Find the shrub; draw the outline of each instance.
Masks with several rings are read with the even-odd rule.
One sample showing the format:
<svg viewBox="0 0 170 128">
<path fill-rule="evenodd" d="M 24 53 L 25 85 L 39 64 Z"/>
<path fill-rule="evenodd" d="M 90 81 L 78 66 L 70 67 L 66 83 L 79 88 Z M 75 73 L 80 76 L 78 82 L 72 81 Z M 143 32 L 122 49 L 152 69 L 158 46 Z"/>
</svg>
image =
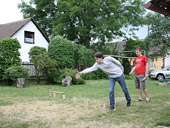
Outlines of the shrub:
<svg viewBox="0 0 170 128">
<path fill-rule="evenodd" d="M 50 41 L 48 49 L 48 53 L 50 58 L 56 60 L 57 65 L 58 69 L 71 68 L 75 67 L 74 66 L 74 44 L 70 41 L 61 37 L 56 37 L 54 38 Z"/>
<path fill-rule="evenodd" d="M 71 76 L 72 78 L 72 84 L 76 85 L 81 84 L 85 84 L 85 82 L 82 78 L 76 79 L 75 76 L 78 72 L 75 68 L 74 70 L 65 68 L 66 69 L 60 70 L 60 75 L 57 81 L 57 83 L 61 85 L 63 79 L 67 76 Z"/>
<path fill-rule="evenodd" d="M 25 78 L 29 77 L 29 75 L 28 70 L 30 70 L 22 66 L 12 66 L 10 67 L 4 72 L 3 79 L 8 80 L 10 82 L 12 82 L 13 85 L 13 82 L 19 78 Z M 9 83 L 7 83 L 9 84 L 11 83 Z"/>
<path fill-rule="evenodd" d="M 56 78 L 60 76 L 59 75 L 57 68 L 57 65 L 56 61 L 50 58 L 47 53 L 43 54 L 37 56 L 37 60 L 39 61 L 39 68 L 42 73 L 42 75 L 47 79 L 45 80 L 49 83 L 55 83 Z"/>
<path fill-rule="evenodd" d="M 107 79 L 108 77 L 108 75 L 102 71 L 100 70 L 98 70 L 91 73 L 88 73 L 83 75 L 83 79 L 90 80 L 104 79 Z"/>
<path fill-rule="evenodd" d="M 125 80 L 134 80 L 134 76 L 132 75 L 125 75 Z"/>
<path fill-rule="evenodd" d="M 123 58 L 122 63 L 122 64 L 124 68 L 124 74 L 129 74 L 129 73 L 131 70 L 131 66 L 129 60 L 125 58 Z"/>
<path fill-rule="evenodd" d="M 92 50 L 86 48 L 85 46 L 77 44 L 74 44 L 74 53 L 75 67 L 77 69 L 80 71 L 81 70 L 85 67 L 87 67 L 91 66 L 94 62 L 95 61 L 94 58 L 94 52 L 93 54 Z"/>
<path fill-rule="evenodd" d="M 21 66 L 20 52 L 18 51 L 21 47 L 17 39 L 13 39 L 8 38 L 1 40 L 0 41 L 0 77 L 1 79 L 3 75 L 5 71 L 5 70 L 12 66 Z"/>
<path fill-rule="evenodd" d="M 31 48 L 29 52 L 30 61 L 34 64 L 36 73 L 37 81 L 38 85 L 40 82 L 40 77 L 43 76 L 45 77 L 47 82 L 50 83 L 55 83 L 55 79 L 58 77 L 57 68 L 57 64 L 55 60 L 51 59 L 46 51 L 46 49 L 42 47 L 36 46 L 35 46 Z"/>
<path fill-rule="evenodd" d="M 39 84 L 40 82 L 40 78 L 42 74 L 42 72 L 39 65 L 42 63 L 39 56 L 42 54 L 43 54 L 47 53 L 45 48 L 37 46 L 35 46 L 31 48 L 28 54 L 29 54 L 30 61 L 34 64 L 35 70 L 35 75 L 37 79 L 37 83 Z"/>
</svg>

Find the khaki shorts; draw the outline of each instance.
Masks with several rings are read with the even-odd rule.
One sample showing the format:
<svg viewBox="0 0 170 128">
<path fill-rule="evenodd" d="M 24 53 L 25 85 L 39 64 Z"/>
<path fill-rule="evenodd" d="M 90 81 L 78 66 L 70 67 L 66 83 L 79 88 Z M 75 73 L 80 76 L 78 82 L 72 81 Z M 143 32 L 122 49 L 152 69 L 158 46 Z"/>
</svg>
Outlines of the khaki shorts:
<svg viewBox="0 0 170 128">
<path fill-rule="evenodd" d="M 145 79 L 143 82 L 142 79 L 144 79 L 145 75 L 135 75 L 135 85 L 137 89 L 145 89 L 146 88 L 145 83 Z"/>
</svg>

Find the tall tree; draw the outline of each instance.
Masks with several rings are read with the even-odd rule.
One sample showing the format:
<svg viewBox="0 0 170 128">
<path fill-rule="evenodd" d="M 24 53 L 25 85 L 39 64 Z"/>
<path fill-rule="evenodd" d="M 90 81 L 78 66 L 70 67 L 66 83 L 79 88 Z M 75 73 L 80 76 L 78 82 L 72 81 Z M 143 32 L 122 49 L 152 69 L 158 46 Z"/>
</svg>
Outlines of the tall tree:
<svg viewBox="0 0 170 128">
<path fill-rule="evenodd" d="M 125 31 L 131 32 L 134 30 L 127 27 L 130 25 L 134 27 L 134 26 L 138 26 L 142 21 L 142 16 L 144 11 L 143 4 L 142 0 L 58 0 L 57 7 L 54 3 L 55 0 L 31 0 L 28 4 L 23 0 L 19 7 L 23 13 L 24 17 L 33 17 L 40 25 L 44 31 L 48 32 L 48 35 L 52 34 L 52 38 L 57 35 L 60 35 L 66 38 L 79 44 L 85 45 L 88 49 L 92 41 L 98 40 L 98 42 L 108 42 L 116 38 L 121 37 L 125 35 Z"/>
<path fill-rule="evenodd" d="M 126 41 L 126 43 L 124 51 L 130 51 L 124 54 L 127 54 L 124 56 L 132 57 L 136 57 L 136 51 L 135 53 L 136 48 L 141 48 L 146 51 L 146 55 L 148 52 L 147 46 L 145 42 L 146 41 L 138 40 L 134 40 L 130 38 Z M 144 54 L 143 52 L 142 54 Z"/>
<path fill-rule="evenodd" d="M 115 38 L 124 36 L 125 35 L 124 31 L 129 31 L 127 26 L 131 25 L 132 26 L 138 26 L 142 21 L 143 4 L 141 0 L 134 0 L 132 1 L 122 0 L 71 0 L 59 0 L 58 3 L 58 11 L 55 18 L 56 19 L 54 23 L 53 34 L 54 36 L 58 34 L 63 36 L 70 40 L 74 41 L 80 44 L 85 45 L 88 49 L 91 41 L 98 40 L 98 42 L 106 42 L 110 41 Z"/>
<path fill-rule="evenodd" d="M 30 0 L 28 3 L 23 0 L 22 0 L 20 4 L 18 4 L 18 8 L 20 8 L 22 13 L 23 13 L 24 18 L 30 18 L 30 17 L 34 18 L 34 19 L 44 31 L 47 35 L 50 35 L 51 34 L 52 26 L 53 28 L 52 22 L 54 19 L 54 17 L 57 11 L 57 8 L 55 4 L 54 3 L 55 0 Z"/>
<path fill-rule="evenodd" d="M 149 13 L 146 17 L 146 20 L 149 27 L 149 34 L 145 40 L 145 41 L 150 47 L 151 48 L 155 50 L 153 54 L 154 56 L 161 55 L 163 57 L 164 57 L 168 54 L 170 54 L 170 18 L 159 14 L 153 14 Z"/>
</svg>

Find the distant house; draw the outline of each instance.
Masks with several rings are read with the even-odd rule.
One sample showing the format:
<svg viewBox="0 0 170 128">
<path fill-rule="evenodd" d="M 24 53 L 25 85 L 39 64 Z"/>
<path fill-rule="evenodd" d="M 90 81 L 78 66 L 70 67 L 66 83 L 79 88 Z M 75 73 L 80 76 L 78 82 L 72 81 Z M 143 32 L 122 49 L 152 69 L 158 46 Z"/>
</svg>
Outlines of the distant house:
<svg viewBox="0 0 170 128">
<path fill-rule="evenodd" d="M 1 24 L 0 27 L 0 40 L 6 38 L 16 38 L 19 42 L 21 46 L 21 49 L 19 49 L 20 53 L 20 57 L 22 60 L 22 62 L 29 62 L 29 57 L 28 53 L 33 46 L 38 46 L 43 47 L 47 49 L 48 47 L 49 40 L 38 25 L 32 18 L 27 18 L 29 19 L 26 19 L 18 21 L 5 24 Z"/>
</svg>

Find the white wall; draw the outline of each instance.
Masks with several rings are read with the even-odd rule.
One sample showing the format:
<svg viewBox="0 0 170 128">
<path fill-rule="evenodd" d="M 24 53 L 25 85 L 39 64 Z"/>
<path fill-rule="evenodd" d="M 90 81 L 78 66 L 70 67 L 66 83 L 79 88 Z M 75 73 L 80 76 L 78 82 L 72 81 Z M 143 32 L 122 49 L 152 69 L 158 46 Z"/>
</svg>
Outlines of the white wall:
<svg viewBox="0 0 170 128">
<path fill-rule="evenodd" d="M 165 59 L 165 66 L 170 65 L 170 55 L 167 55 Z"/>
<path fill-rule="evenodd" d="M 48 43 L 44 37 L 34 24 L 32 21 L 30 21 L 16 33 L 14 34 L 12 38 L 18 38 L 16 39 L 20 42 L 21 48 L 20 50 L 19 48 L 20 54 L 20 58 L 21 58 L 23 62 L 29 62 L 29 57 L 28 53 L 33 46 L 38 46 L 43 47 L 47 49 L 48 49 Z M 24 43 L 24 31 L 27 31 L 34 32 L 34 39 L 35 43 L 34 44 Z"/>
</svg>

